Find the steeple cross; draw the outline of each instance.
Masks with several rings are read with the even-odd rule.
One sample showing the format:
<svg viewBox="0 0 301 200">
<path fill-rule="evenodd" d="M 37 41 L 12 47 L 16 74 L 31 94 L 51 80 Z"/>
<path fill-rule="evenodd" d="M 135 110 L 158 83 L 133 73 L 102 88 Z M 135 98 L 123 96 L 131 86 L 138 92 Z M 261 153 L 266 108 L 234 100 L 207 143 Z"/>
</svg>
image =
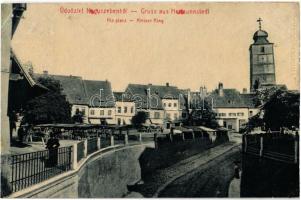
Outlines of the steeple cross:
<svg viewBox="0 0 301 200">
<path fill-rule="evenodd" d="M 261 22 L 263 21 L 260 17 L 257 21 L 259 24 L 259 30 L 261 30 Z"/>
</svg>

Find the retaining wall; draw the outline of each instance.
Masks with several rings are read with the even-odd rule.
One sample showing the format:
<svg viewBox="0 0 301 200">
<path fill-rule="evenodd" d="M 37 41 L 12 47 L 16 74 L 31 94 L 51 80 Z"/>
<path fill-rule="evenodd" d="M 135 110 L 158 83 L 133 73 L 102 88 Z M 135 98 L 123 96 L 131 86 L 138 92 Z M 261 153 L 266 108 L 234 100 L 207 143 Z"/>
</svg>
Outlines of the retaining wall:
<svg viewBox="0 0 301 200">
<path fill-rule="evenodd" d="M 29 198 L 27 197 L 36 198 L 87 198 L 91 197 L 95 198 L 108 197 L 123 197 L 128 193 L 127 186 L 138 182 L 141 178 L 141 172 L 139 159 L 145 148 L 150 146 L 153 148 L 154 144 L 140 144 L 142 145 L 128 146 L 115 150 L 111 150 L 104 153 L 103 150 L 90 155 L 84 163 L 80 163 L 78 169 L 67 172 L 40 183 L 33 186 L 17 192 L 9 196 L 11 198 L 16 197 Z"/>
</svg>

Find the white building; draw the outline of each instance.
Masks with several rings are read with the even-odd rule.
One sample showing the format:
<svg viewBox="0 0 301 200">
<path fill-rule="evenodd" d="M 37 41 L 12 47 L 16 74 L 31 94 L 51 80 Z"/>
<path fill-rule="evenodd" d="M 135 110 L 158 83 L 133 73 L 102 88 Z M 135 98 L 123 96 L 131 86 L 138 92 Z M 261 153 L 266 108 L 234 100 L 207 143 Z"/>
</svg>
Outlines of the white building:
<svg viewBox="0 0 301 200">
<path fill-rule="evenodd" d="M 50 77 L 60 82 L 62 88 L 62 92 L 66 97 L 67 101 L 71 104 L 71 117 L 75 115 L 79 110 L 83 115 L 83 123 L 100 124 L 116 124 L 115 113 L 115 100 L 112 91 L 110 81 L 108 81 L 83 80 L 80 76 L 50 75 L 46 70 L 43 74 L 35 74 L 35 78 L 44 77 Z"/>
<path fill-rule="evenodd" d="M 114 92 L 115 102 L 115 120 L 117 125 L 128 125 L 132 124 L 132 117 L 136 114 L 136 110 L 135 103 L 122 92 Z"/>
<path fill-rule="evenodd" d="M 209 93 L 203 88 L 200 89 L 200 92 L 191 93 L 190 98 L 190 104 L 193 109 L 203 108 L 203 102 L 207 102 L 211 106 L 212 110 L 216 113 L 216 117 L 218 124 L 222 127 L 224 127 L 234 131 L 239 132 L 240 129 L 244 127 L 249 120 L 249 118 L 255 115 L 259 112 L 259 108 L 256 107 L 254 100 L 255 94 L 241 93 L 235 89 L 224 89 L 222 83 L 219 83 L 218 88 L 210 93 Z"/>
<path fill-rule="evenodd" d="M 259 112 L 259 108 L 256 107 L 254 100 L 255 94 L 241 93 L 235 89 L 224 89 L 222 83 L 219 83 L 218 89 L 212 92 L 209 97 L 213 99 L 213 106 L 219 125 L 238 132 L 240 129 L 244 127 L 249 120 L 249 118 L 255 115 Z"/>
<path fill-rule="evenodd" d="M 146 85 L 136 84 L 129 84 L 125 92 L 135 103 L 136 108 L 137 112 L 142 111 L 148 113 L 148 118 L 147 123 L 152 124 L 165 125 L 182 119 L 182 112 L 185 111 L 185 101 L 184 96 L 181 90 L 174 86 L 170 86 L 168 83 L 165 85 L 154 85 L 150 84 Z"/>
</svg>

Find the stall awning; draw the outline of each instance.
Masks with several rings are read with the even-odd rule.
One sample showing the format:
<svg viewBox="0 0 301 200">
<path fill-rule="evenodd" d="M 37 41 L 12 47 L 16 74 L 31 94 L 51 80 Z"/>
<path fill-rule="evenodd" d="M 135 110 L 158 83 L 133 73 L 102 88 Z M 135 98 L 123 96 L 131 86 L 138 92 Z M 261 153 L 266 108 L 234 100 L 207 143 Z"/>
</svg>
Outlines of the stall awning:
<svg viewBox="0 0 301 200">
<path fill-rule="evenodd" d="M 210 132 L 217 132 L 215 131 L 217 130 L 213 129 L 203 126 L 199 126 L 197 127 L 203 131 Z"/>
</svg>

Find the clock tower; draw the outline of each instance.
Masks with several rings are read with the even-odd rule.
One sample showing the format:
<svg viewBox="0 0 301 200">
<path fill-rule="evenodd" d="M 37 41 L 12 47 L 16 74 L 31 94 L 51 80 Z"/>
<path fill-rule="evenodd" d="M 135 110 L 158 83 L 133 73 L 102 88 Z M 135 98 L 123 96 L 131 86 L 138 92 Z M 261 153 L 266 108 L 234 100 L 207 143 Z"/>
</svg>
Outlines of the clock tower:
<svg viewBox="0 0 301 200">
<path fill-rule="evenodd" d="M 261 29 L 261 24 L 262 20 L 260 17 L 257 21 L 259 24 L 259 30 L 255 32 L 253 37 L 254 43 L 250 45 L 249 52 L 250 50 L 250 91 L 254 92 L 256 90 L 262 88 L 267 88 L 276 85 L 275 73 L 274 54 L 273 47 L 273 43 L 270 43 L 267 38 L 269 33 Z"/>
</svg>

